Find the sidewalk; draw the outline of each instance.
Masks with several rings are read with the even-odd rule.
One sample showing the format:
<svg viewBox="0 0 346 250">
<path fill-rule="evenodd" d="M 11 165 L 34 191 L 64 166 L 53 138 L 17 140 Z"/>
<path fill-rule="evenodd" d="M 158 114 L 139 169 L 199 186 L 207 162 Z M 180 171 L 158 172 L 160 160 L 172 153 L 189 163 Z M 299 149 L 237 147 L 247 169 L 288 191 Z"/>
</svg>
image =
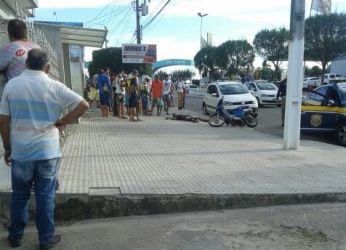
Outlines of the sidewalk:
<svg viewBox="0 0 346 250">
<path fill-rule="evenodd" d="M 194 123 L 179 121 L 165 120 L 165 116 L 142 117 L 144 121 L 133 123 L 121 119 L 95 117 L 96 111 L 91 109 L 89 118 L 83 118 L 73 134 L 68 138 L 63 149 L 63 157 L 59 177 L 61 184 L 58 197 L 58 210 L 61 202 L 61 214 L 69 201 L 69 206 L 88 203 L 90 197 L 97 197 L 102 200 L 99 205 L 110 201 L 103 197 L 113 197 L 117 202 L 110 207 L 107 216 L 116 215 L 131 214 L 131 208 L 134 214 L 141 214 L 140 209 L 146 209 L 144 213 L 154 213 L 164 211 L 182 211 L 186 210 L 248 206 L 335 201 L 346 201 L 346 161 L 345 148 L 316 142 L 303 141 L 299 151 L 282 151 L 282 138 L 275 136 L 261 133 L 246 127 L 230 127 L 212 128 L 206 122 Z M 89 204 L 87 210 L 90 215 L 95 206 Z M 102 217 L 101 208 L 97 216 Z M 170 112 L 183 112 L 174 109 Z M 123 208 L 127 211 L 118 211 Z M 169 208 L 163 206 L 174 206 Z"/>
</svg>

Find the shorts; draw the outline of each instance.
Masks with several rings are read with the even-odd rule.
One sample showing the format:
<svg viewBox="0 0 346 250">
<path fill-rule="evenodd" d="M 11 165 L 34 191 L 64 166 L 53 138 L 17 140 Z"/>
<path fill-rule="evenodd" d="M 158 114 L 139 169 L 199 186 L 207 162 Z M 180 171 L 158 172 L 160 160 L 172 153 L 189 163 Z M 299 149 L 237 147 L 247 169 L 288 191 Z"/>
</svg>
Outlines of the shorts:
<svg viewBox="0 0 346 250">
<path fill-rule="evenodd" d="M 136 95 L 130 95 L 129 100 L 129 107 L 132 108 L 136 108 L 138 103 L 138 99 Z"/>
<path fill-rule="evenodd" d="M 164 107 L 162 106 L 164 106 L 163 100 L 160 98 L 154 98 L 152 102 L 152 106 Z"/>
<path fill-rule="evenodd" d="M 110 96 L 110 92 L 106 91 L 105 91 L 101 93 L 100 94 L 100 105 L 105 106 L 110 106 L 111 102 Z"/>
<path fill-rule="evenodd" d="M 122 94 L 116 94 L 117 103 L 124 103 L 124 95 Z"/>
<path fill-rule="evenodd" d="M 167 104 L 168 108 L 169 107 L 171 106 L 171 102 L 170 95 L 169 94 L 165 94 L 164 96 L 163 94 L 163 102 Z"/>
</svg>

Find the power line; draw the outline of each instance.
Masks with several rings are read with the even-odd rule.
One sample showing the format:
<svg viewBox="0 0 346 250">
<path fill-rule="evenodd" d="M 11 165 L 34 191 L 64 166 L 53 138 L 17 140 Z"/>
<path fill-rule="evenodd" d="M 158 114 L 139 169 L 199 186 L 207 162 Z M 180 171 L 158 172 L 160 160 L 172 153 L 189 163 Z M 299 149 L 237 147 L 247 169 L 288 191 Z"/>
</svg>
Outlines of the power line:
<svg viewBox="0 0 346 250">
<path fill-rule="evenodd" d="M 113 1 L 110 3 L 104 6 L 104 7 L 95 17 L 90 20 L 85 22 L 85 24 L 87 24 L 97 19 L 107 8 L 108 7 L 115 3 L 116 1 L 117 0 Z"/>
<path fill-rule="evenodd" d="M 143 30 L 149 26 L 160 14 L 164 9 L 171 1 L 172 0 L 167 0 L 167 1 L 164 5 L 153 18 L 152 18 L 142 27 L 142 31 Z"/>
</svg>

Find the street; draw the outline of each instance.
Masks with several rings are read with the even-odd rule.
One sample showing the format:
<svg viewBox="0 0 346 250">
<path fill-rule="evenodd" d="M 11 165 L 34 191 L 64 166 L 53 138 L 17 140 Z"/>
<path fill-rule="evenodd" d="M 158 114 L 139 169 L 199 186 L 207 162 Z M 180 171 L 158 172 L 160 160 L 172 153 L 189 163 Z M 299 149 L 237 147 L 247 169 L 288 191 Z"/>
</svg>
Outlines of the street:
<svg viewBox="0 0 346 250">
<path fill-rule="evenodd" d="M 75 250 L 93 250 L 97 249 L 118 250 L 217 250 L 227 250 L 231 249 L 242 250 L 258 249 L 263 250 L 277 249 L 290 250 L 303 250 L 311 249 L 315 250 L 346 249 L 346 207 L 342 204 L 318 204 L 312 205 L 280 206 L 244 209 L 226 210 L 207 212 L 188 213 L 164 215 L 127 217 L 84 221 L 67 226 L 63 225 L 57 227 L 56 232 L 62 234 L 63 242 L 54 249 Z M 23 249 L 29 250 L 36 249 L 37 243 L 36 229 L 32 224 L 28 228 L 23 240 Z M 0 228 L 0 250 L 10 249 L 7 244 L 5 231 Z"/>
<path fill-rule="evenodd" d="M 258 113 L 258 126 L 254 129 L 255 131 L 280 137 L 283 137 L 283 129 L 281 125 L 281 108 L 274 105 L 269 105 L 264 107 L 260 107 Z M 193 111 L 202 114 L 203 112 L 202 110 L 203 96 L 186 96 L 186 101 L 185 109 Z M 334 145 L 337 145 L 334 138 L 331 136 L 322 134 L 318 135 L 314 134 L 315 135 L 302 134 L 301 137 L 302 140 L 318 141 Z"/>
</svg>

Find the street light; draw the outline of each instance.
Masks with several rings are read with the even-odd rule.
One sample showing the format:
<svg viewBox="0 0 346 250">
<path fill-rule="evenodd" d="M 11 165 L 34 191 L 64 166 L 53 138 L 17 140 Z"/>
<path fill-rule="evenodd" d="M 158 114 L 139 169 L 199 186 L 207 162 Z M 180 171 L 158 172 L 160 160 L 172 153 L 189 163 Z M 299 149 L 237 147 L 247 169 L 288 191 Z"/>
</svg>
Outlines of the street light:
<svg viewBox="0 0 346 250">
<path fill-rule="evenodd" d="M 199 12 L 198 11 L 197 15 L 200 16 L 201 19 L 200 24 L 200 46 L 202 50 L 203 45 L 202 40 L 202 23 L 203 17 L 207 16 L 208 15 L 207 13 L 203 14 Z"/>
</svg>

